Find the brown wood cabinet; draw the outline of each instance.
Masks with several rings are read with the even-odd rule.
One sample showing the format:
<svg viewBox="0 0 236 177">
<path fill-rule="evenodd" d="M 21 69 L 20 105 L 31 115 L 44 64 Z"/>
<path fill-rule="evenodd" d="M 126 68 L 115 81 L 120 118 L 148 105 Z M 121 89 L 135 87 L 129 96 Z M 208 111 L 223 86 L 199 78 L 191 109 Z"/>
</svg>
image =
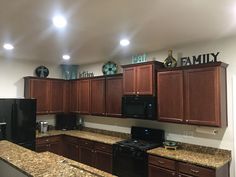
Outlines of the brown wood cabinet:
<svg viewBox="0 0 236 177">
<path fill-rule="evenodd" d="M 156 89 L 155 91 L 156 86 L 155 77 L 155 72 L 157 68 L 161 68 L 163 64 L 159 62 L 146 62 L 146 63 L 127 65 L 122 66 L 123 68 L 123 94 L 126 95 L 156 95 Z"/>
<path fill-rule="evenodd" d="M 66 96 L 66 85 L 67 87 L 66 81 L 59 79 L 49 79 L 30 77 L 25 77 L 25 93 L 24 93 L 26 98 L 36 98 L 37 102 L 37 114 L 43 114 L 58 113 L 65 112 L 65 107 L 66 109 L 64 102 L 66 102 L 67 97 Z"/>
<path fill-rule="evenodd" d="M 105 115 L 106 110 L 105 109 L 105 77 L 96 77 L 91 79 L 91 114 L 94 115 Z"/>
<path fill-rule="evenodd" d="M 90 79 L 81 79 L 83 80 L 79 80 L 79 113 L 82 114 L 90 114 L 90 103 L 91 99 L 90 90 Z"/>
<path fill-rule="evenodd" d="M 59 155 L 63 155 L 63 149 L 61 136 L 50 136 L 52 137 L 48 137 L 38 138 L 36 140 L 36 152 L 43 152 L 48 151 Z"/>
<path fill-rule="evenodd" d="M 148 176 L 151 177 L 229 177 L 229 164 L 226 164 L 220 168 L 214 169 L 203 167 L 196 165 L 173 160 L 153 155 L 149 155 L 148 158 Z"/>
<path fill-rule="evenodd" d="M 70 110 L 69 108 L 70 112 L 79 112 L 79 80 L 74 80 L 70 81 Z"/>
<path fill-rule="evenodd" d="M 123 78 L 121 74 L 120 75 L 108 76 L 106 79 L 106 115 L 109 116 L 121 117 L 121 109 L 123 90 Z"/>
<path fill-rule="evenodd" d="M 219 62 L 215 63 L 189 67 L 177 68 L 170 71 L 162 71 L 158 72 L 157 76 L 158 92 L 158 114 L 159 112 L 158 121 L 175 122 L 183 122 L 187 124 L 201 125 L 210 126 L 222 127 L 227 126 L 227 112 L 226 79 L 226 64 Z"/>
<path fill-rule="evenodd" d="M 50 95 L 49 91 L 50 85 L 48 80 L 35 78 L 27 77 L 23 79 L 25 79 L 24 94 L 26 98 L 35 98 L 37 101 L 37 109 L 36 109 L 38 114 L 44 114 L 49 112 L 49 95 Z"/>
<path fill-rule="evenodd" d="M 64 135 L 66 136 L 63 136 L 63 156 L 64 156 L 70 159 L 77 161 L 79 161 L 79 139 L 74 137 L 68 136 Z"/>
</svg>

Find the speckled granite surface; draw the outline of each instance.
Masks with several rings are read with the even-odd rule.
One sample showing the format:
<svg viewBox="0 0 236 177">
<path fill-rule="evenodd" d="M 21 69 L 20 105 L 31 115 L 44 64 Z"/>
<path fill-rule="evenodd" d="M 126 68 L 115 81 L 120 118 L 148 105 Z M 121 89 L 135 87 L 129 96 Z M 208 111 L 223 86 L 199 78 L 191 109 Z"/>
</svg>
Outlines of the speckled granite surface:
<svg viewBox="0 0 236 177">
<path fill-rule="evenodd" d="M 148 151 L 149 154 L 155 155 L 168 158 L 171 159 L 190 163 L 201 166 L 215 169 L 220 167 L 231 161 L 231 151 L 218 149 L 209 147 L 195 145 L 189 144 L 180 143 L 178 149 L 176 150 L 168 150 L 162 147 L 156 148 Z"/>
<path fill-rule="evenodd" d="M 60 135 L 69 135 L 75 137 L 82 138 L 95 141 L 104 143 L 109 144 L 113 144 L 119 141 L 125 140 L 123 138 L 112 136 L 96 133 L 95 133 L 84 131 L 73 130 L 69 131 L 53 130 L 46 133 L 44 133 L 36 134 L 36 138 L 51 136 Z"/>
<path fill-rule="evenodd" d="M 110 174 L 88 166 L 60 156 L 54 154 L 49 152 L 41 153 L 37 153 L 24 148 L 14 144 L 7 141 L 0 141 L 0 159 L 2 159 L 6 162 L 11 164 L 25 173 L 31 176 L 36 177 L 115 177 Z"/>
</svg>

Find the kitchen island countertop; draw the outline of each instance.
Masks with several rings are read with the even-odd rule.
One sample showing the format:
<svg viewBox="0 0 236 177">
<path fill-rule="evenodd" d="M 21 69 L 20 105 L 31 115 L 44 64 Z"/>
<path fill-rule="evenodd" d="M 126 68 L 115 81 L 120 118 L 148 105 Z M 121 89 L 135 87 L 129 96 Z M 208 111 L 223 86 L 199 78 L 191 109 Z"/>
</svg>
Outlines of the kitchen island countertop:
<svg viewBox="0 0 236 177">
<path fill-rule="evenodd" d="M 0 160 L 2 160 L 29 176 L 38 177 L 115 177 L 110 174 L 97 169 L 69 159 L 57 155 L 49 152 L 37 153 L 7 141 L 3 140 L 4 141 L 0 141 Z"/>
</svg>

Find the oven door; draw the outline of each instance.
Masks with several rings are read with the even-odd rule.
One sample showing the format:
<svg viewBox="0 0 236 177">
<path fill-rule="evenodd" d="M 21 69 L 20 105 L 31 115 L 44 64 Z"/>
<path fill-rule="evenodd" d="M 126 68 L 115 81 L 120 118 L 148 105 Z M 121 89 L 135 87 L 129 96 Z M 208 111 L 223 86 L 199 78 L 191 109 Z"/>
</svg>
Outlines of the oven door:
<svg viewBox="0 0 236 177">
<path fill-rule="evenodd" d="M 147 154 L 144 152 L 140 150 L 128 147 L 125 147 L 121 145 L 116 144 L 114 145 L 113 146 L 113 174 L 118 176 L 121 177 L 147 177 Z"/>
</svg>

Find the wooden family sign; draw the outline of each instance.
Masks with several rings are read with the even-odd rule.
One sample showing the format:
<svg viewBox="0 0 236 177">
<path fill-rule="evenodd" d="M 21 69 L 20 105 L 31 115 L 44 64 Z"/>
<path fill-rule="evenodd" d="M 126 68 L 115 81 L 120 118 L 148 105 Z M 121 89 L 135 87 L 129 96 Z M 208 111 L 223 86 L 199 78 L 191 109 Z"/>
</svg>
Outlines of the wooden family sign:
<svg viewBox="0 0 236 177">
<path fill-rule="evenodd" d="M 217 58 L 220 52 L 216 52 L 218 53 L 213 53 L 201 54 L 197 56 L 188 57 L 184 57 L 180 58 L 181 66 L 186 66 L 200 64 L 208 63 L 217 62 Z"/>
</svg>

